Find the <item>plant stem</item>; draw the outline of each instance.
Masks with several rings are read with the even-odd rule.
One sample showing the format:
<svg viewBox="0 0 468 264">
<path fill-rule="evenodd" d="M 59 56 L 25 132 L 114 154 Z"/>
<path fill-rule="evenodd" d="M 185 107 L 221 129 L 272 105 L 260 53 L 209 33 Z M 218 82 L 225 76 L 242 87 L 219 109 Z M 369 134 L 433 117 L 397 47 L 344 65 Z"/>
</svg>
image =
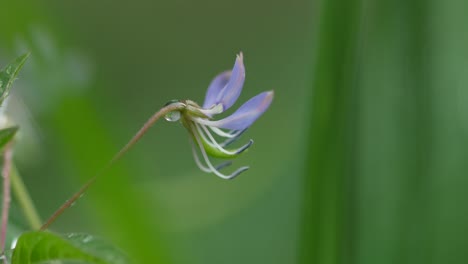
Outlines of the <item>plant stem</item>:
<svg viewBox="0 0 468 264">
<path fill-rule="evenodd" d="M 130 148 L 138 142 L 142 137 L 154 124 L 157 121 L 163 116 L 173 111 L 179 111 L 185 108 L 185 103 L 173 103 L 162 108 L 150 117 L 146 123 L 142 127 L 129 141 L 107 164 L 104 168 L 93 177 L 84 184 L 75 194 L 58 208 L 48 219 L 41 227 L 40 230 L 45 230 L 67 209 L 71 206 L 91 187 L 98 177 L 102 175 L 116 162 L 126 153 L 128 152 Z"/>
<path fill-rule="evenodd" d="M 20 176 L 16 167 L 14 163 L 12 163 L 11 174 L 10 172 L 12 190 L 20 206 L 31 229 L 38 230 L 41 226 L 41 220 L 39 215 L 30 196 L 24 183 Z"/>
<path fill-rule="evenodd" d="M 3 159 L 2 178 L 3 176 L 3 193 L 2 210 L 1 217 L 2 221 L 0 229 L 0 248 L 1 252 L 4 252 L 5 246 L 6 235 L 8 222 L 10 203 L 11 199 L 10 192 L 10 177 L 12 158 L 12 150 L 11 143 L 8 143 L 5 147 Z"/>
</svg>

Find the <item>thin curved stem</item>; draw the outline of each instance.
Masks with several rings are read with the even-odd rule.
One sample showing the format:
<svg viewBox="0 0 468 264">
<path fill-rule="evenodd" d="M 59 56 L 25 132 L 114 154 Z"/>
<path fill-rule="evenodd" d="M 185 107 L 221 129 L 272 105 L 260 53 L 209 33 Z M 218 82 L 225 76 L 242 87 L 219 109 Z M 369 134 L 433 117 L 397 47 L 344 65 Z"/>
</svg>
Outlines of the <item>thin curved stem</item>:
<svg viewBox="0 0 468 264">
<path fill-rule="evenodd" d="M 141 128 L 129 141 L 107 164 L 102 170 L 84 184 L 76 193 L 54 212 L 42 226 L 39 230 L 46 230 L 64 211 L 70 207 L 91 187 L 98 177 L 102 175 L 116 162 L 126 153 L 128 152 L 130 148 L 138 142 L 143 136 L 160 118 L 169 113 L 173 111 L 179 111 L 185 108 L 187 106 L 184 104 L 179 102 L 170 104 L 162 108 L 154 114 L 148 120 Z"/>
<path fill-rule="evenodd" d="M 31 229 L 37 230 L 41 227 L 42 223 L 41 219 L 28 192 L 24 183 L 19 174 L 13 161 L 10 175 L 13 194 L 16 198 Z"/>
<path fill-rule="evenodd" d="M 3 195 L 2 208 L 1 219 L 2 221 L 0 231 L 0 248 L 1 252 L 4 252 L 6 239 L 6 235 L 8 222 L 10 203 L 11 201 L 10 190 L 10 178 L 12 158 L 12 147 L 10 141 L 5 147 L 3 159 L 2 178 L 3 176 Z"/>
</svg>

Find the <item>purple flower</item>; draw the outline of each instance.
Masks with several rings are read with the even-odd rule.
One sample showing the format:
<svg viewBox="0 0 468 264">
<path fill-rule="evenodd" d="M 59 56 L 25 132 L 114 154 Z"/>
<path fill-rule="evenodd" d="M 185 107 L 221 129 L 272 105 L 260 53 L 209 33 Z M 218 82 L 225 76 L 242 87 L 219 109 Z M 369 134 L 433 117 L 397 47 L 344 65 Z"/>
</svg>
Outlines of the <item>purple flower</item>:
<svg viewBox="0 0 468 264">
<path fill-rule="evenodd" d="M 196 162 L 201 170 L 209 173 L 213 173 L 224 179 L 232 179 L 250 167 L 244 167 L 240 168 L 228 175 L 223 174 L 219 171 L 232 163 L 228 161 L 217 166 L 213 166 L 208 156 L 224 159 L 233 159 L 246 150 L 252 145 L 253 140 L 249 140 L 249 142 L 241 147 L 236 149 L 227 149 L 228 146 L 239 138 L 245 130 L 249 127 L 267 110 L 271 103 L 274 95 L 274 91 L 269 91 L 261 93 L 247 101 L 232 114 L 220 120 L 214 120 L 213 117 L 224 112 L 232 106 L 237 100 L 242 90 L 245 78 L 245 68 L 243 62 L 243 55 L 241 52 L 237 57 L 232 71 L 226 71 L 215 77 L 209 85 L 202 108 L 192 100 L 172 101 L 168 104 L 175 103 L 181 103 L 185 105 L 182 110 L 172 112 L 166 116 L 166 120 L 171 121 L 176 121 L 180 120 L 189 132 L 192 145 L 192 151 Z M 203 162 L 199 158 L 197 148 L 201 154 Z"/>
</svg>

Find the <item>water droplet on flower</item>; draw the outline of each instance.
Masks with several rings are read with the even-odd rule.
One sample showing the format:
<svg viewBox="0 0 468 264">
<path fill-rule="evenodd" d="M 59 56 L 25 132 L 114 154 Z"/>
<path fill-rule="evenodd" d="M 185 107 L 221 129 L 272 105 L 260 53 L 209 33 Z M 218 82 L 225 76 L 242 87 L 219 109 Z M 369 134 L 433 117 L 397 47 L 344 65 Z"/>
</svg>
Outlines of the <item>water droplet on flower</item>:
<svg viewBox="0 0 468 264">
<path fill-rule="evenodd" d="M 178 111 L 173 111 L 165 115 L 165 119 L 170 122 L 175 122 L 179 120 L 181 116 L 181 113 Z"/>
</svg>

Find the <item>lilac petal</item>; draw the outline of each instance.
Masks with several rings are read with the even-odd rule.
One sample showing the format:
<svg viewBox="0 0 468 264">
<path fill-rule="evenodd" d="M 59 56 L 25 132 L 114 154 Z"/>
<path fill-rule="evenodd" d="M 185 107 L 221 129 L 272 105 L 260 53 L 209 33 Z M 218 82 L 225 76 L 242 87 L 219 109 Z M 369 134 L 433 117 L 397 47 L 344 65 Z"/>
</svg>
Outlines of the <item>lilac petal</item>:
<svg viewBox="0 0 468 264">
<path fill-rule="evenodd" d="M 245 68 L 243 64 L 243 55 L 241 52 L 237 57 L 232 72 L 226 72 L 219 75 L 213 80 L 208 89 L 203 107 L 205 110 L 214 106 L 214 105 L 221 104 L 224 112 L 226 110 L 234 104 L 238 98 L 241 92 L 244 83 L 245 77 Z"/>
<path fill-rule="evenodd" d="M 220 128 L 236 130 L 243 130 L 247 128 L 261 116 L 268 108 L 272 101 L 274 94 L 273 90 L 272 91 L 264 92 L 252 98 L 245 103 L 235 112 L 231 115 L 223 119 L 216 121 L 212 121 L 204 119 L 197 119 L 196 121 L 200 123 L 205 125 L 212 126 Z"/>
<path fill-rule="evenodd" d="M 225 87 L 220 93 L 218 98 L 218 102 L 222 104 L 224 111 L 231 107 L 236 101 L 241 93 L 245 78 L 245 68 L 243 62 L 243 54 L 241 53 L 237 56 L 235 64 L 233 68 L 231 77 Z"/>
<path fill-rule="evenodd" d="M 219 103 L 217 99 L 219 95 L 228 82 L 231 76 L 232 71 L 226 71 L 218 75 L 213 79 L 208 88 L 203 106 L 204 109 L 208 109 Z"/>
</svg>

